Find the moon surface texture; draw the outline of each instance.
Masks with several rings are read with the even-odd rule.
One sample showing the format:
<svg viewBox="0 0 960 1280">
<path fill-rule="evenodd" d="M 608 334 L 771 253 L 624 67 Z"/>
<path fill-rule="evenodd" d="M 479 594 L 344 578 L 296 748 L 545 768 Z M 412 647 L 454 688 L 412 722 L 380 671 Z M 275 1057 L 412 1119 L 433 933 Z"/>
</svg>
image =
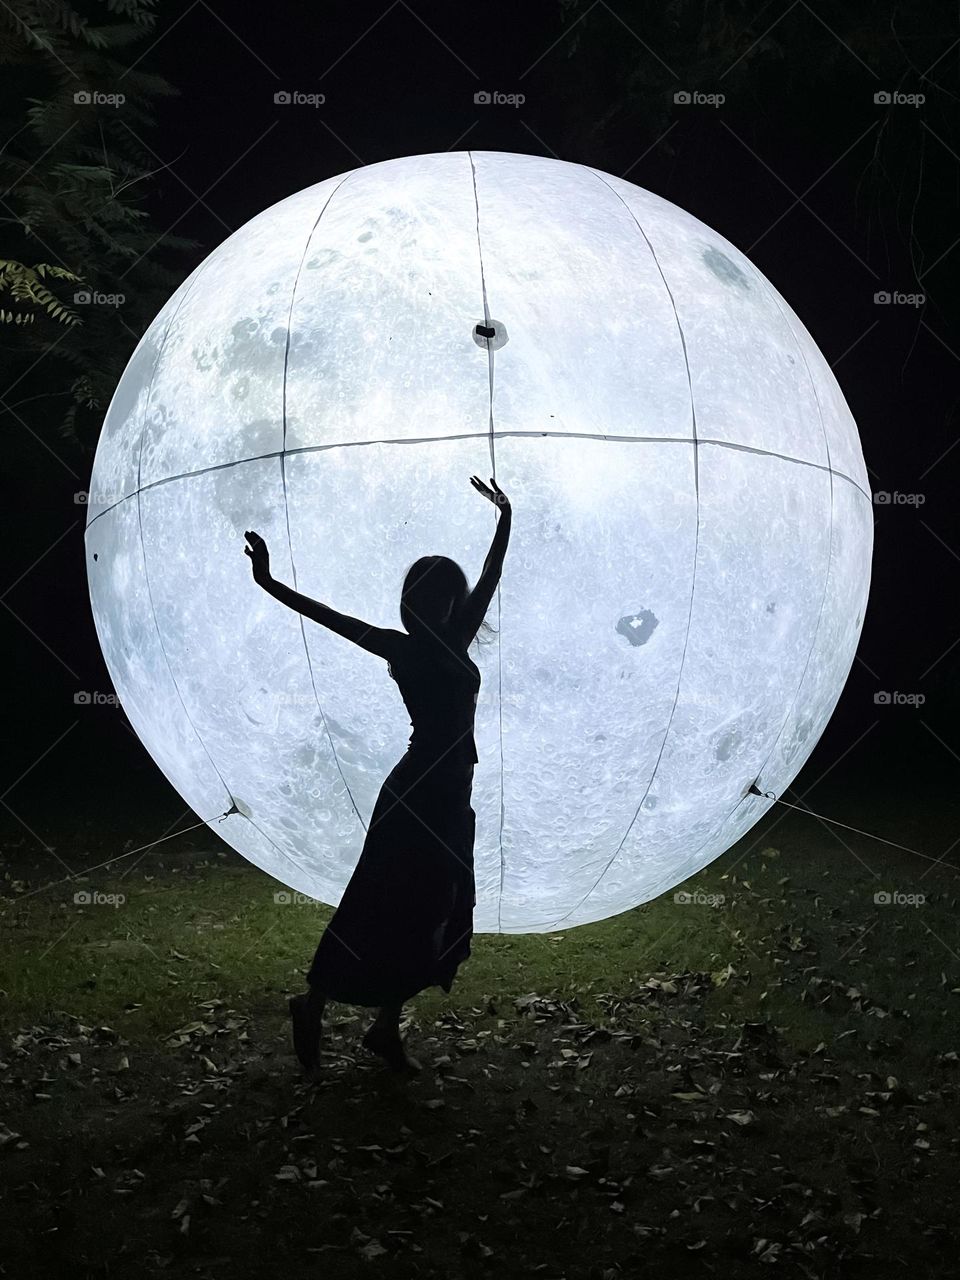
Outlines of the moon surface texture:
<svg viewBox="0 0 960 1280">
<path fill-rule="evenodd" d="M 773 802 L 748 789 L 782 793 L 806 762 L 837 702 L 854 657 L 868 595 L 873 511 L 856 425 L 827 362 L 788 304 L 740 251 L 684 210 L 628 182 L 582 165 L 523 155 L 463 151 L 390 160 L 325 180 L 268 208 L 218 246 L 171 297 L 137 346 L 107 412 L 89 493 L 86 552 L 93 611 L 108 669 L 133 728 L 184 801 L 238 852 L 291 889 L 335 906 L 354 868 L 381 781 L 406 748 L 410 722 L 384 662 L 278 604 L 252 582 L 242 532 L 257 529 L 269 543 L 273 576 L 332 607 L 381 626 L 398 627 L 403 572 L 421 554 L 449 554 L 476 580 L 494 530 L 495 511 L 470 488 L 469 475 L 494 476 L 514 504 L 513 537 L 488 619 L 497 633 L 473 651 L 483 676 L 476 724 L 477 930 L 542 933 L 604 918 L 649 900 L 684 881 L 741 838 Z"/>
</svg>

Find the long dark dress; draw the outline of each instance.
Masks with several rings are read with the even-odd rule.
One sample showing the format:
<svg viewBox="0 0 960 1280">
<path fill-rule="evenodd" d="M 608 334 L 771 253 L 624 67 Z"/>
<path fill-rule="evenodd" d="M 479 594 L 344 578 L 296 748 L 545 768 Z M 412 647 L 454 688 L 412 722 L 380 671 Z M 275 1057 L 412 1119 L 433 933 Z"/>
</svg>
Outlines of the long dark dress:
<svg viewBox="0 0 960 1280">
<path fill-rule="evenodd" d="M 412 732 L 406 753 L 382 783 L 356 869 L 319 944 L 307 980 L 331 999 L 364 1006 L 378 1006 L 408 999 L 429 986 L 439 986 L 448 993 L 459 965 L 470 955 L 475 895 L 473 861 L 475 814 L 470 802 L 476 751 L 473 728 L 480 673 L 463 645 L 446 636 L 446 641 L 405 635 L 389 667 L 410 715 Z"/>
</svg>

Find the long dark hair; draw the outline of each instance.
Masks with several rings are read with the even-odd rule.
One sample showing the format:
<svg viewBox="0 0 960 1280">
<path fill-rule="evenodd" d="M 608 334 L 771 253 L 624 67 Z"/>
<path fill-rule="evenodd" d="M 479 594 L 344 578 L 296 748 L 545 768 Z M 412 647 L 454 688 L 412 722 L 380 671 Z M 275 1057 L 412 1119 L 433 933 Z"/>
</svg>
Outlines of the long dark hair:
<svg viewBox="0 0 960 1280">
<path fill-rule="evenodd" d="M 408 633 L 424 638 L 442 638 L 445 632 L 456 629 L 458 617 L 469 594 L 468 582 L 462 567 L 447 556 L 429 555 L 420 558 L 411 565 L 405 576 L 401 592 L 400 614 L 401 620 Z M 493 628 L 484 620 L 480 626 L 476 639 L 494 634 Z"/>
</svg>

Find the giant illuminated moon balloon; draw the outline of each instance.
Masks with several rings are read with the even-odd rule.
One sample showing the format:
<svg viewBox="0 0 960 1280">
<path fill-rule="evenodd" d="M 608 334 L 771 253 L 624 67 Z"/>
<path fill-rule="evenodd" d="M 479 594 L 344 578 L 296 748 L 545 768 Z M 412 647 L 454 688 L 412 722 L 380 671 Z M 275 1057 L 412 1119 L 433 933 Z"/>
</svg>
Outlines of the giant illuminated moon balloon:
<svg viewBox="0 0 960 1280">
<path fill-rule="evenodd" d="M 254 585 L 241 546 L 248 527 L 267 537 L 275 576 L 343 611 L 395 628 L 403 571 L 422 553 L 450 554 L 476 578 L 496 519 L 467 478 L 495 474 L 515 506 L 513 541 L 490 619 L 500 634 L 481 649 L 476 771 L 478 930 L 543 931 L 607 917 L 656 896 L 702 868 L 746 832 L 771 802 L 747 793 L 752 782 L 780 794 L 806 761 L 838 699 L 854 655 L 867 596 L 872 542 L 871 501 L 855 424 L 826 361 L 790 308 L 743 254 L 698 220 L 647 191 L 588 167 L 529 156 L 482 152 L 427 155 L 375 164 L 320 183 L 269 208 L 224 241 L 173 295 L 138 345 L 110 406 L 96 458 L 85 541 L 93 608 L 104 655 L 130 721 L 165 774 L 196 812 L 248 859 L 290 887 L 335 905 L 355 864 L 379 785 L 405 748 L 410 723 L 384 663 L 279 605 Z"/>
</svg>

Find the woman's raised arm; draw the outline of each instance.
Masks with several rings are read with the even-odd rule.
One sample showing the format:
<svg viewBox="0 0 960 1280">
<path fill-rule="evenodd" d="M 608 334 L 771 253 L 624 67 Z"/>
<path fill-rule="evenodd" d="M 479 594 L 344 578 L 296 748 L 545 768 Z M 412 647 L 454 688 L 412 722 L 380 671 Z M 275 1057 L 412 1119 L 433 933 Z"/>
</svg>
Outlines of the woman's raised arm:
<svg viewBox="0 0 960 1280">
<path fill-rule="evenodd" d="M 467 645 L 473 640 L 485 616 L 500 579 L 511 530 L 512 511 L 509 500 L 497 484 L 494 478 L 490 479 L 489 487 L 473 475 L 471 482 L 475 489 L 496 506 L 499 512 L 496 530 L 479 578 L 464 604 L 461 614 L 461 628 Z"/>
<path fill-rule="evenodd" d="M 281 603 L 372 653 L 389 661 L 396 653 L 397 644 L 403 640 L 403 632 L 374 626 L 354 617 L 339 612 L 322 603 L 300 593 L 275 580 L 270 573 L 268 548 L 262 537 L 253 531 L 246 531 L 245 538 L 249 545 L 244 548 L 245 554 L 251 559 L 254 581 Z"/>
</svg>

